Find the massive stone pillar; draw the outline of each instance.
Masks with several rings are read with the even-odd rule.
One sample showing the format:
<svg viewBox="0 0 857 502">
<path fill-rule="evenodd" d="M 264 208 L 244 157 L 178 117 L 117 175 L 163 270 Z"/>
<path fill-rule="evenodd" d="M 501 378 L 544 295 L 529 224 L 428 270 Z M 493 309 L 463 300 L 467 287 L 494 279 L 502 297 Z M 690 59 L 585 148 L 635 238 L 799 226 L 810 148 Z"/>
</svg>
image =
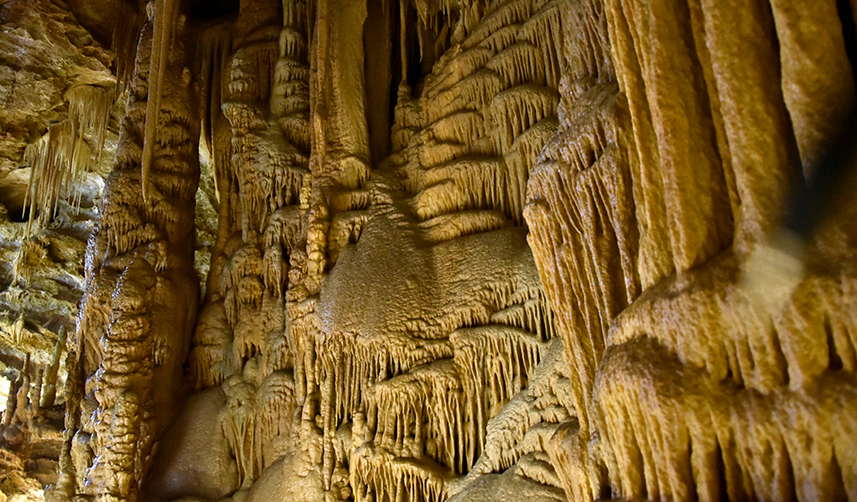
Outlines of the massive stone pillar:
<svg viewBox="0 0 857 502">
<path fill-rule="evenodd" d="M 207 298 L 196 330 L 190 365 L 198 389 L 222 385 L 225 402 L 218 419 L 238 468 L 240 486 L 248 489 L 273 462 L 295 447 L 293 433 L 297 428 L 293 415 L 305 396 L 305 344 L 295 329 L 296 323 L 287 321 L 287 311 L 302 299 L 294 293 L 303 274 L 301 266 L 306 244 L 302 196 L 308 181 L 309 116 L 309 34 L 306 1 L 246 0 L 241 2 L 234 29 L 203 34 L 206 45 L 203 65 L 220 66 L 210 83 L 213 142 L 217 176 L 221 195 L 220 230 L 209 277 Z M 229 52 L 218 64 L 219 51 Z"/>
<path fill-rule="evenodd" d="M 751 261 L 777 226 L 780 207 L 792 183 L 800 182 L 799 155 L 810 174 L 855 96 L 846 57 L 853 20 L 843 14 L 842 3 L 821 2 L 810 15 L 788 2 L 666 1 L 611 0 L 569 3 L 564 34 L 566 63 L 559 134 L 542 153 L 529 186 L 530 239 L 552 307 L 558 312 L 569 361 L 579 422 L 571 423 L 552 439 L 551 454 L 571 499 L 642 498 L 659 500 L 854 499 L 854 420 L 845 410 L 853 405 L 853 266 L 844 251 L 853 240 L 852 206 L 844 199 L 809 243 L 812 255 L 796 287 L 782 293 L 775 282 L 764 282 L 765 295 L 784 297 L 778 306 L 755 297 L 747 280 L 761 280 Z M 829 68 L 837 84 L 821 87 L 814 66 Z M 844 106 L 809 110 L 808 99 Z M 805 38 L 811 31 L 819 45 Z"/>
<path fill-rule="evenodd" d="M 184 16 L 177 19 L 173 29 L 175 42 L 163 52 L 167 55 L 154 137 L 146 138 L 153 146 L 151 168 L 145 179 L 141 169 L 146 110 L 155 73 L 152 69 L 153 35 L 157 17 L 166 14 L 150 3 L 149 18 L 142 29 L 114 166 L 106 186 L 101 219 L 87 251 L 87 288 L 77 333 L 72 339 L 69 366 L 67 441 L 71 442 L 64 453 L 62 477 L 53 492 L 58 496 L 89 495 L 104 500 L 137 500 L 140 484 L 149 467 L 160 431 L 173 417 L 183 390 L 182 375 L 198 308 L 199 282 L 193 267 L 194 198 L 199 176 L 197 141 L 199 130 L 193 81 L 186 54 Z M 148 184 L 144 199 L 143 182 Z"/>
</svg>

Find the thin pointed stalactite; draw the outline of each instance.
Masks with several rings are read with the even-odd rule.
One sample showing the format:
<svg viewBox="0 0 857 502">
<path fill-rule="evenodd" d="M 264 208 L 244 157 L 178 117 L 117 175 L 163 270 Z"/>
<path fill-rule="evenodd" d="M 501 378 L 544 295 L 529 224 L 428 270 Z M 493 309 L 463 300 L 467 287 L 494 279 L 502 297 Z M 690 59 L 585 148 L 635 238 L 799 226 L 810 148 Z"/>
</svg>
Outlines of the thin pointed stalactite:
<svg viewBox="0 0 857 502">
<path fill-rule="evenodd" d="M 47 133 L 36 142 L 28 146 L 23 159 L 32 168 L 24 202 L 24 215 L 29 214 L 25 233 L 28 237 L 34 233 L 36 221 L 42 227 L 56 214 L 61 198 L 71 198 L 72 206 L 77 207 L 80 201 L 79 190 L 92 163 L 99 160 L 102 154 L 113 102 L 113 92 L 108 88 L 85 85 L 71 88 L 66 94 L 68 105 L 68 119 L 50 125 Z"/>
<path fill-rule="evenodd" d="M 154 71 L 149 73 L 148 84 L 148 98 L 145 117 L 145 130 L 143 139 L 142 170 L 142 195 L 144 201 L 149 202 L 149 175 L 153 161 L 156 135 L 161 113 L 161 101 L 165 75 L 170 61 L 170 55 L 174 39 L 174 28 L 178 19 L 181 2 L 177 0 L 151 0 L 147 7 L 154 9 L 154 26 L 150 65 Z"/>
</svg>

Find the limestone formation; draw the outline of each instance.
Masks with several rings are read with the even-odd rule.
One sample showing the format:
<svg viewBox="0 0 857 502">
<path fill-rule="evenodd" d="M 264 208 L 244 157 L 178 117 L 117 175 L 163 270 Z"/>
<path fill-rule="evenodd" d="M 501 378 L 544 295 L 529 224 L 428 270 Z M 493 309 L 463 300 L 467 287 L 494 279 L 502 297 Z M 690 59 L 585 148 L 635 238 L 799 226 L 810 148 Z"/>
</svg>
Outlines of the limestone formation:
<svg viewBox="0 0 857 502">
<path fill-rule="evenodd" d="M 848 195 L 857 182 L 849 126 L 855 119 L 856 5 L 845 1 L 625 0 L 10 0 L 0 5 L 0 121 L 0 331 L 0 500 L 76 502 L 456 501 L 738 500 L 857 501 L 857 266 L 857 207 Z"/>
</svg>

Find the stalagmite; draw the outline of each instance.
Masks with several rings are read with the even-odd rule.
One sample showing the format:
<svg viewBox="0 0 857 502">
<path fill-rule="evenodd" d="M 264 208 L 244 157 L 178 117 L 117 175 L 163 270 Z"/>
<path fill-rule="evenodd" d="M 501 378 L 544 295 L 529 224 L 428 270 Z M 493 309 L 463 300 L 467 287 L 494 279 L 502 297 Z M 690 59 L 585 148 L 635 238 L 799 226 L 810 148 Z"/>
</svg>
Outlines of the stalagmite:
<svg viewBox="0 0 857 502">
<path fill-rule="evenodd" d="M 41 413 L 41 407 L 42 385 L 44 374 L 44 370 L 40 368 L 36 373 L 35 381 L 31 387 L 28 397 L 31 419 L 39 418 Z"/>
<path fill-rule="evenodd" d="M 12 424 L 12 421 L 16 413 L 17 397 L 17 379 L 10 381 L 8 394 L 3 413 L 3 420 L 2 424 L 5 428 Z"/>
<path fill-rule="evenodd" d="M 51 357 L 50 362 L 44 376 L 44 390 L 42 394 L 41 406 L 45 407 L 49 407 L 53 406 L 56 398 L 56 390 L 57 378 L 60 362 L 60 358 L 66 342 L 67 332 L 64 327 L 60 329 L 59 337 Z"/>
<path fill-rule="evenodd" d="M 31 389 L 32 380 L 31 371 L 31 362 L 29 354 L 25 358 L 19 377 L 15 399 L 16 403 L 15 408 L 15 413 L 12 419 L 12 423 L 25 423 L 29 421 L 29 396 Z"/>
</svg>

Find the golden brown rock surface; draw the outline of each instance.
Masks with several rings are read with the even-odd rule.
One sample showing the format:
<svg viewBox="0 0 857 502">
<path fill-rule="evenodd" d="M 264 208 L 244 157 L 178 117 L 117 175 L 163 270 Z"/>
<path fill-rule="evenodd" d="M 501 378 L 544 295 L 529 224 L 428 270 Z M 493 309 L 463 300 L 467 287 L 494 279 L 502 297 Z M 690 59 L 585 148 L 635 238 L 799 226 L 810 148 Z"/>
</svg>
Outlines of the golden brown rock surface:
<svg viewBox="0 0 857 502">
<path fill-rule="evenodd" d="M 9 0 L 0 6 L 0 122 L 0 200 L 9 215 L 0 219 L 0 402 L 6 403 L 0 427 L 0 501 L 305 501 L 857 500 L 857 341 L 854 202 L 831 191 L 811 212 L 824 217 L 800 248 L 788 248 L 780 223 L 787 196 L 806 179 L 813 191 L 856 100 L 852 58 L 857 57 L 853 2 L 694 0 L 114 0 L 97 9 L 93 0 Z M 845 192 L 854 188 L 853 151 L 835 182 Z"/>
</svg>

